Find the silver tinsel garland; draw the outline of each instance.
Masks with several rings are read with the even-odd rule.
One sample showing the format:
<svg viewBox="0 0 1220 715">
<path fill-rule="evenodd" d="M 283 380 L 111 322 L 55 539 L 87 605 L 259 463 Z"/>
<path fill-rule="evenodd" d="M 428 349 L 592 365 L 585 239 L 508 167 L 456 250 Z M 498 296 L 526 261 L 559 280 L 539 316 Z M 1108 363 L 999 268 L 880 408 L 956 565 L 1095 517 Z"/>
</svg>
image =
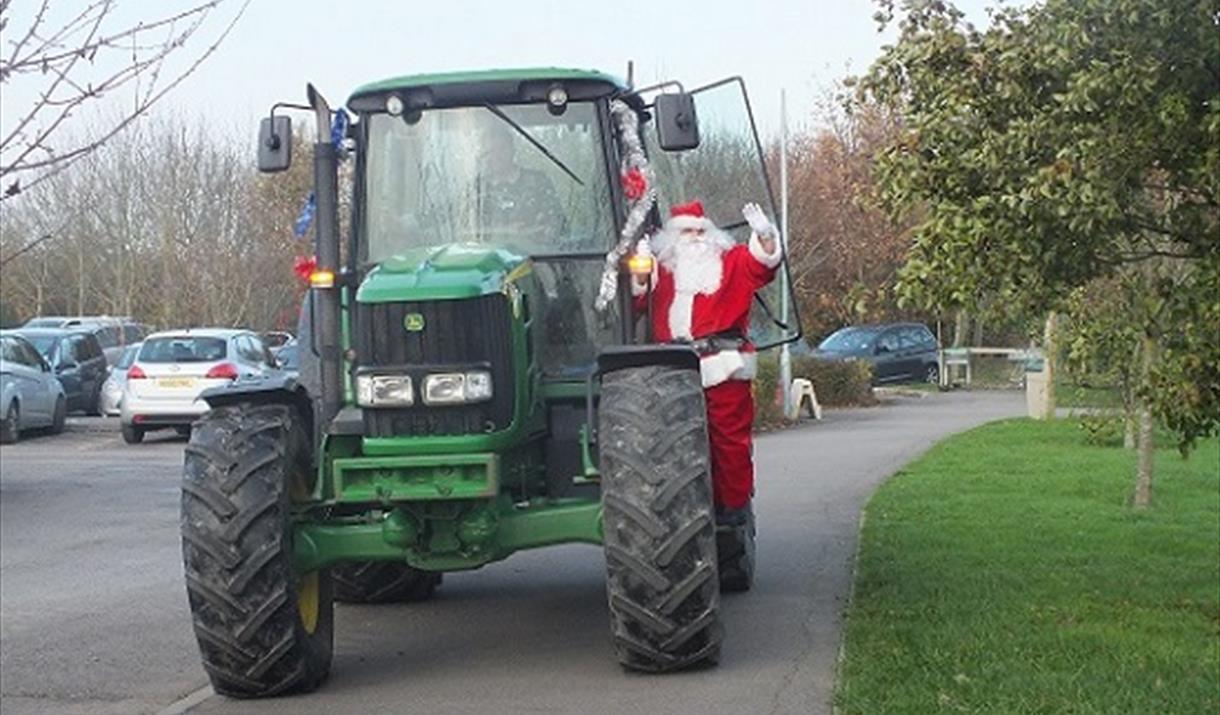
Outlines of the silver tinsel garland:
<svg viewBox="0 0 1220 715">
<path fill-rule="evenodd" d="M 653 173 L 643 149 L 639 129 L 639 118 L 635 111 L 620 99 L 611 102 L 611 112 L 620 136 L 623 149 L 623 157 L 620 168 L 620 177 L 627 176 L 634 168 L 645 180 L 645 192 L 634 200 L 629 199 L 628 214 L 617 245 L 607 254 L 599 292 L 595 305 L 597 311 L 604 311 L 615 299 L 618 287 L 621 261 L 630 249 L 656 200 Z"/>
</svg>

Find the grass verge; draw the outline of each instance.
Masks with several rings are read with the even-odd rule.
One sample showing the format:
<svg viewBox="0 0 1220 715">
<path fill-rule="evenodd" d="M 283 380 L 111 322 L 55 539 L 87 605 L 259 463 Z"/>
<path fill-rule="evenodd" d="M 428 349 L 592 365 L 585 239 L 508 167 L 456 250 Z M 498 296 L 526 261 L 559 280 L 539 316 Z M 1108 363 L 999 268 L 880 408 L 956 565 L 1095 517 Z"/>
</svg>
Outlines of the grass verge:
<svg viewBox="0 0 1220 715">
<path fill-rule="evenodd" d="M 1013 420 L 985 426 L 945 441 L 883 485 L 868 505 L 861 541 L 853 601 L 848 612 L 836 704 L 844 715 L 959 713 L 1196 714 L 1220 712 L 1220 441 L 1208 440 L 1185 462 L 1170 448 L 1157 454 L 1153 509 L 1136 513 L 1127 504 L 1135 468 L 1133 451 L 1083 445 L 1075 422 Z"/>
</svg>

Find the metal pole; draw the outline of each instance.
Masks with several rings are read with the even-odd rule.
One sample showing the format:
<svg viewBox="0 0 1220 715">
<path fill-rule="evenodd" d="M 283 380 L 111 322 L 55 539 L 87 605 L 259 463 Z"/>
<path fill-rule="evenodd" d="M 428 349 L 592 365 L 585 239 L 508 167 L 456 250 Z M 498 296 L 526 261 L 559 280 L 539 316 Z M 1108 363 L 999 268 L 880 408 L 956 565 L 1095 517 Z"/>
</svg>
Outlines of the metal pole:
<svg viewBox="0 0 1220 715">
<path fill-rule="evenodd" d="M 788 194 L 786 92 L 781 88 L 780 101 L 781 124 L 780 155 L 780 189 L 781 199 L 780 240 L 783 253 L 787 259 L 788 245 Z M 780 361 L 780 383 L 782 391 L 783 412 L 786 417 L 792 414 L 792 384 L 791 357 L 788 343 L 784 343 L 781 348 Z M 781 321 L 787 324 L 789 320 L 789 298 L 788 273 L 786 266 L 780 271 L 781 303 Z"/>
</svg>

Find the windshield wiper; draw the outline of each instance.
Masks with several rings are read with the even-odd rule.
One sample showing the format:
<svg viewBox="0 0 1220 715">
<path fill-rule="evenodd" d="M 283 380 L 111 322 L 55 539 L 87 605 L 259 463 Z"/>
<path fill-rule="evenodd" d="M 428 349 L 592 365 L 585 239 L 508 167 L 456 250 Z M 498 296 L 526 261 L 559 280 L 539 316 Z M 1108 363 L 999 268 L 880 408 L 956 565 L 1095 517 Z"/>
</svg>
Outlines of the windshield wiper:
<svg viewBox="0 0 1220 715">
<path fill-rule="evenodd" d="M 569 176 L 581 186 L 585 185 L 583 181 L 546 147 L 536 139 L 523 127 L 497 107 L 490 104 L 483 105 L 496 116 L 508 124 Z"/>
</svg>

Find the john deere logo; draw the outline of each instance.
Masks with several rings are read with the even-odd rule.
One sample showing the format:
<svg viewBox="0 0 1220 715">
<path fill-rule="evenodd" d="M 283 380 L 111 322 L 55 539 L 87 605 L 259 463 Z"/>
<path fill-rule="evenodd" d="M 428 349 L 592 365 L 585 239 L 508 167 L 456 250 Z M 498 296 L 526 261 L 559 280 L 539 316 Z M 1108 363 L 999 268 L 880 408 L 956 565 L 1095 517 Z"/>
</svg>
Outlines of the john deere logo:
<svg viewBox="0 0 1220 715">
<path fill-rule="evenodd" d="M 407 313 L 404 319 L 404 327 L 409 332 L 419 332 L 423 330 L 425 326 L 425 323 L 423 315 L 418 313 Z"/>
</svg>

